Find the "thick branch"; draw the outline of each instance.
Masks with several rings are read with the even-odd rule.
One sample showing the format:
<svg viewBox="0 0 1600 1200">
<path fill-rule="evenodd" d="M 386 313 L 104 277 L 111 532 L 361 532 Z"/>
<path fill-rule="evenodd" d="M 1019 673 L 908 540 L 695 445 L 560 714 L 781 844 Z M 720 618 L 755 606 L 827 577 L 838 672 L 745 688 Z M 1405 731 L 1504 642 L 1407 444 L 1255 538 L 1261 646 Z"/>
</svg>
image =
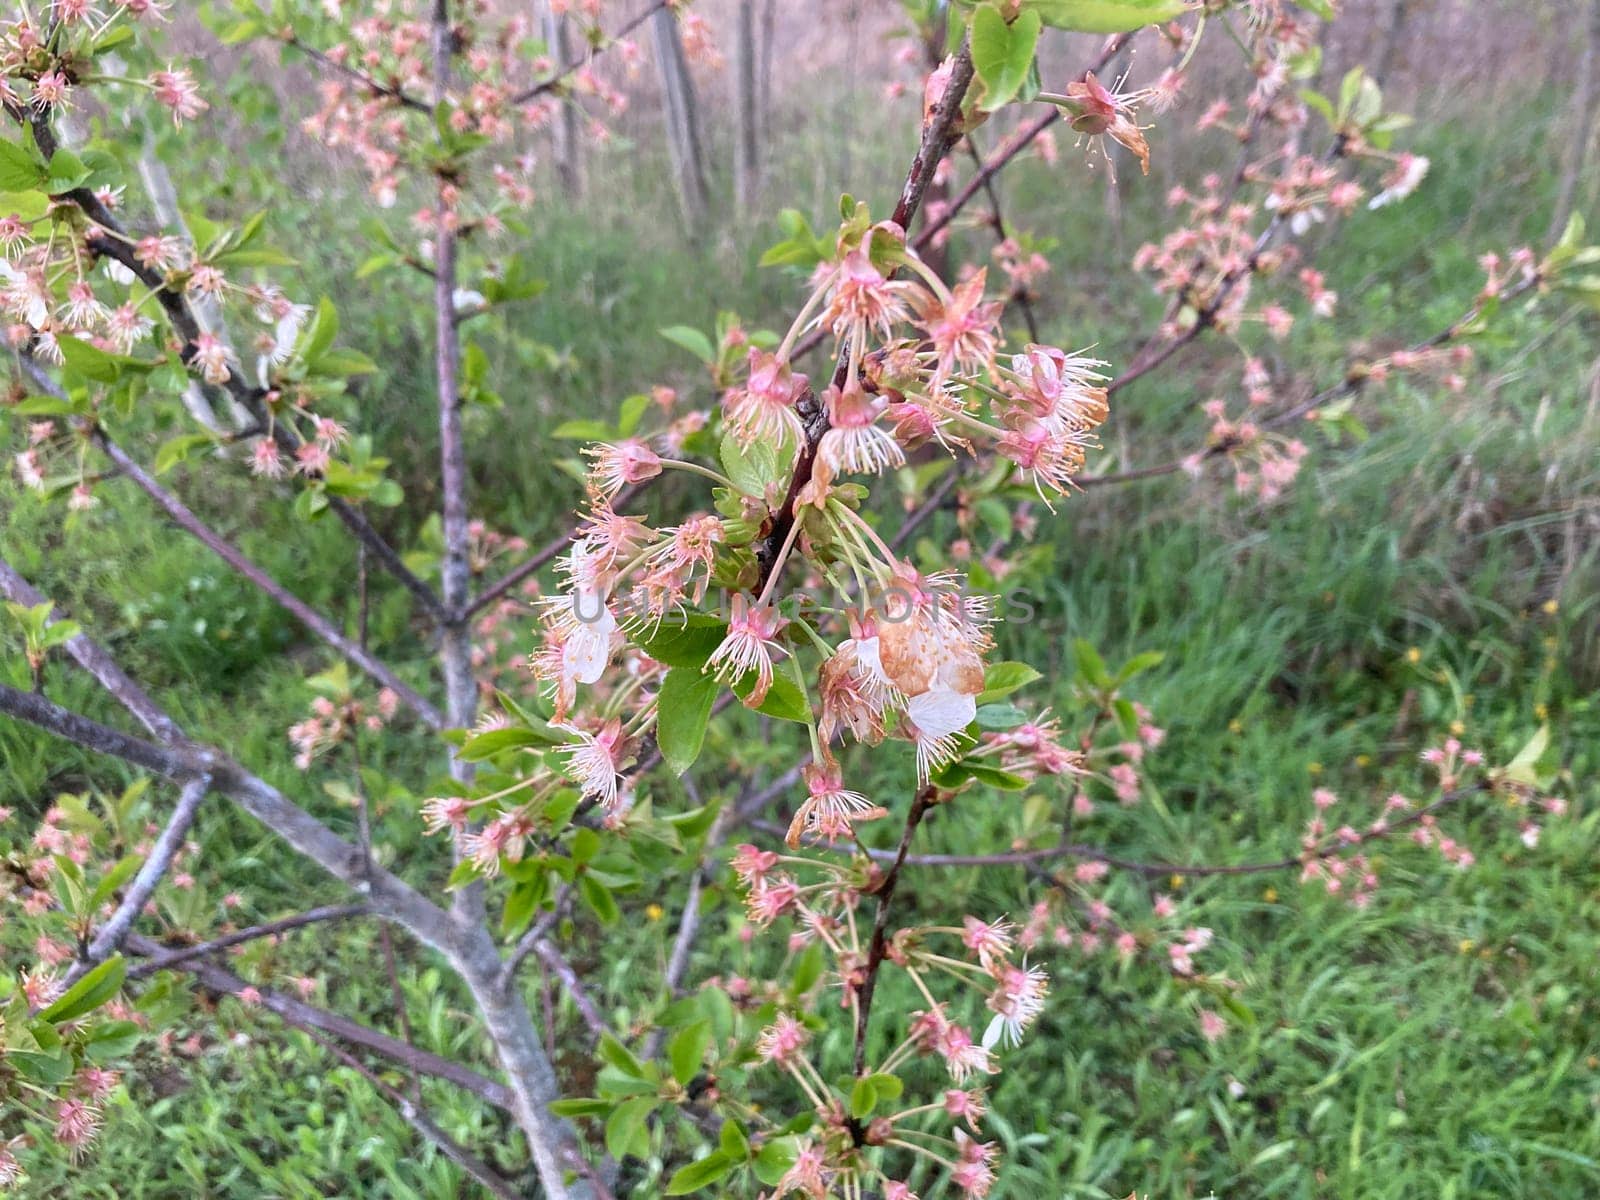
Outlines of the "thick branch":
<svg viewBox="0 0 1600 1200">
<path fill-rule="evenodd" d="M 79 633 L 63 644 L 66 652 L 153 735 L 161 742 L 169 743 L 182 737 L 178 727 L 143 690 L 102 648 L 85 634 Z M 0 595 L 11 601 L 31 608 L 46 602 L 46 598 L 35 589 L 4 560 L 0 558 Z"/>
</svg>

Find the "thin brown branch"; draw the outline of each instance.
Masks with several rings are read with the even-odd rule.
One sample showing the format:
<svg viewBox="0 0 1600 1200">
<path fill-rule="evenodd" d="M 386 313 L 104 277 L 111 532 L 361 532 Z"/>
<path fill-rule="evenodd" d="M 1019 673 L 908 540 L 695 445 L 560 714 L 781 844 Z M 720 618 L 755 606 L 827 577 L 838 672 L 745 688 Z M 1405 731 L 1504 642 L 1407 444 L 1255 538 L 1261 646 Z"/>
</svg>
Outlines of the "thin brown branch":
<svg viewBox="0 0 1600 1200">
<path fill-rule="evenodd" d="M 1191 878 L 1250 875 L 1279 872 L 1303 866 L 1308 862 L 1335 858 L 1359 846 L 1400 833 L 1471 796 L 1492 790 L 1486 784 L 1452 790 L 1424 807 L 1352 839 L 1328 838 L 1310 852 L 1271 860 L 1236 864 L 1189 864 L 1135 860 L 1112 854 L 1097 846 L 1081 844 L 1060 844 L 1041 848 L 986 854 L 943 854 L 903 855 L 892 851 L 872 849 L 866 852 L 874 861 L 889 861 L 912 867 L 973 868 L 1016 866 L 1033 867 L 1063 859 L 1099 862 L 1111 867 L 1153 877 L 1177 876 Z M 756 827 L 776 835 L 782 833 L 781 828 L 761 821 Z"/>
<path fill-rule="evenodd" d="M 465 1066 L 372 1029 L 345 1016 L 315 1007 L 272 988 L 258 988 L 261 1006 L 296 1027 L 319 1030 L 434 1078 L 445 1080 L 501 1109 L 512 1108 L 511 1089 Z M 218 964 L 202 960 L 191 960 L 181 967 L 211 993 L 237 996 L 252 985 Z M 133 954 L 159 957 L 165 950 L 159 943 L 134 933 L 127 938 L 126 947 Z"/>
<path fill-rule="evenodd" d="M 668 7 L 675 0 L 653 0 L 648 7 L 627 21 L 588 53 L 565 62 L 554 74 L 514 95 L 510 102 L 514 104 L 522 104 L 558 88 L 573 73 L 593 60 L 596 56 L 625 38 L 661 9 Z"/>
<path fill-rule="evenodd" d="M 492 1194 L 502 1200 L 520 1200 L 521 1193 L 507 1180 L 482 1160 L 473 1155 L 441 1129 L 421 1106 L 419 1101 L 400 1092 L 367 1066 L 356 1056 L 331 1039 L 308 1027 L 303 1032 L 354 1070 L 392 1103 L 398 1113 L 416 1132 Z"/>
<path fill-rule="evenodd" d="M 163 947 L 128 969 L 128 978 L 136 980 L 162 970 L 178 968 L 196 959 L 206 957 L 236 946 L 313 925 L 365 916 L 371 914 L 371 906 L 365 903 L 324 906 L 242 929 L 193 945 L 168 949 Z"/>
<path fill-rule="evenodd" d="M 940 102 L 928 118 L 891 219 L 904 230 L 915 217 L 940 161 L 955 143 L 961 107 L 974 76 L 969 38 L 952 60 L 951 72 Z M 799 495 L 812 477 L 818 447 L 829 426 L 826 410 L 808 392 L 797 404 L 805 424 L 805 441 L 799 452 L 787 491 L 768 537 L 756 546 L 759 577 L 751 592 L 761 594 L 778 563 L 778 552 L 786 542 L 797 518 L 796 509 Z M 841 354 L 834 373 L 833 386 L 843 386 L 849 355 Z"/>
<path fill-rule="evenodd" d="M 548 541 L 523 562 L 484 588 L 464 607 L 462 618 L 470 617 L 503 596 L 557 557 L 575 540 L 580 530 L 575 527 Z M 652 485 L 654 479 L 640 484 L 630 485 L 618 492 L 612 502 L 614 508 L 621 510 L 634 498 Z"/>
<path fill-rule="evenodd" d="M 97 444 L 128 478 L 144 491 L 170 518 L 298 620 L 307 629 L 380 684 L 389 688 L 433 729 L 443 728 L 443 717 L 432 703 L 399 678 L 386 664 L 349 639 L 326 618 L 290 592 L 203 521 L 178 498 L 162 486 L 101 429 L 96 429 L 93 436 Z"/>
<path fill-rule="evenodd" d="M 397 82 L 383 83 L 372 76 L 303 42 L 298 36 L 290 32 L 281 38 L 283 43 L 305 55 L 325 70 L 341 75 L 373 96 L 391 99 L 406 108 L 423 113 L 431 113 L 431 106 L 420 99 L 404 91 Z"/>
<path fill-rule="evenodd" d="M 886 954 L 890 906 L 914 835 L 933 799 L 934 791 L 930 786 L 919 790 L 912 802 L 897 850 L 893 853 L 890 866 L 872 891 L 878 898 L 862 982 L 856 994 L 856 1020 L 854 1034 L 854 1074 L 859 1077 L 865 1074 L 867 1037 L 871 1011 L 878 975 Z"/>
</svg>

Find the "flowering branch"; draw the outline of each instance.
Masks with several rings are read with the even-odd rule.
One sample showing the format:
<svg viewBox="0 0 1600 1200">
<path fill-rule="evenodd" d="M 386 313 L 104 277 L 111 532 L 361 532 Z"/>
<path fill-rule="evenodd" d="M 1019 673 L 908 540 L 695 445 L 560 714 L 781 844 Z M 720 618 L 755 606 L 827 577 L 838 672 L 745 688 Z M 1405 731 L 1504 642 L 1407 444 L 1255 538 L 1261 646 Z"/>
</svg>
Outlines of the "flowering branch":
<svg viewBox="0 0 1600 1200">
<path fill-rule="evenodd" d="M 282 44 L 293 48 L 306 56 L 323 68 L 340 74 L 376 97 L 388 98 L 411 110 L 423 113 L 432 113 L 431 105 L 408 93 L 396 82 L 387 84 L 352 66 L 342 58 L 335 58 L 309 45 L 290 30 L 281 35 Z"/>
<path fill-rule="evenodd" d="M 554 74 L 514 95 L 510 102 L 514 104 L 522 104 L 558 88 L 566 78 L 591 61 L 597 55 L 626 37 L 662 9 L 672 7 L 679 0 L 652 0 L 646 8 L 627 21 L 598 45 L 592 47 L 588 54 L 571 60 L 559 67 Z"/>
<path fill-rule="evenodd" d="M 1345 398 L 1357 395 L 1373 381 L 1387 375 L 1387 362 L 1397 356 L 1391 355 L 1377 364 L 1362 364 L 1349 371 L 1341 381 L 1315 393 L 1307 399 L 1261 421 L 1262 428 L 1285 427 Z M 1511 286 L 1493 295 L 1480 295 L 1466 312 L 1443 329 L 1400 352 L 1399 357 L 1420 355 L 1455 341 L 1473 330 L 1487 303 L 1492 300 L 1506 304 L 1541 286 L 1541 274 L 1533 269 Z M 1112 473 L 1079 476 L 1075 482 L 1082 488 L 1099 487 L 1160 477 L 1195 468 L 1201 462 L 1228 454 L 1239 443 L 1220 439 L 1198 454 L 1145 467 Z M 1119 385 L 1120 379 L 1108 384 L 1108 392 Z"/>
<path fill-rule="evenodd" d="M 208 337 L 184 294 L 169 287 L 165 276 L 141 260 L 123 227 L 99 196 L 85 187 L 75 187 L 53 198 L 73 203 L 93 225 L 84 244 L 97 254 L 117 262 L 150 290 L 183 342 L 178 357 L 192 368 L 197 367 Z M 381 564 L 437 618 L 444 611 L 438 596 L 404 564 L 398 552 L 373 528 L 365 516 L 341 497 L 329 496 L 329 506 L 357 539 L 370 549 Z M 270 427 L 274 441 L 291 457 L 300 449 L 301 441 L 287 423 L 268 420 L 261 392 L 245 383 L 237 371 L 231 371 L 221 383 L 237 402 L 264 427 Z M 58 148 L 46 108 L 25 113 L 7 106 L 15 119 L 27 123 L 42 153 L 50 158 Z"/>
</svg>

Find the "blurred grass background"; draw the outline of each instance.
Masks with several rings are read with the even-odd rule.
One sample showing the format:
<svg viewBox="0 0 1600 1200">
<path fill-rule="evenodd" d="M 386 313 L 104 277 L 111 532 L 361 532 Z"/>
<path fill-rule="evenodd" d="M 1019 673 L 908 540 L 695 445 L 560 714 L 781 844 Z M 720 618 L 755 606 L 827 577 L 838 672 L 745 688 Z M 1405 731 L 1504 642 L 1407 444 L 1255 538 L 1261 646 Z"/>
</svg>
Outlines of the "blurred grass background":
<svg viewBox="0 0 1600 1200">
<path fill-rule="evenodd" d="M 1286 500 L 1265 508 L 1233 499 L 1227 479 L 1156 481 L 1074 497 L 1036 535 L 1052 556 L 1033 622 L 1005 628 L 1000 653 L 1054 667 L 1026 699 L 1069 709 L 1070 639 L 1088 638 L 1113 662 L 1153 648 L 1167 655 L 1135 688 L 1170 738 L 1146 763 L 1158 802 L 1098 813 L 1081 832 L 1133 858 L 1236 863 L 1291 853 L 1316 785 L 1363 806 L 1422 783 L 1415 754 L 1446 729 L 1504 756 L 1546 722 L 1570 772 L 1574 813 L 1524 851 L 1507 813 L 1466 809 L 1448 820 L 1480 862 L 1461 874 L 1402 844 L 1385 851 L 1384 886 L 1364 913 L 1271 876 L 1193 881 L 1183 889 L 1218 936 L 1204 966 L 1238 980 L 1252 1016 L 1209 1045 L 1195 1027 L 1195 997 L 1153 966 L 1053 955 L 1051 1008 L 996 1085 L 992 1128 L 1007 1152 L 998 1197 L 1578 1198 L 1600 1194 L 1600 868 L 1596 868 L 1600 658 L 1600 415 L 1594 318 L 1548 308 L 1505 315 L 1462 396 L 1399 382 L 1361 400 L 1369 441 L 1318 450 Z M 763 212 L 724 212 L 706 238 L 685 241 L 657 151 L 642 139 L 609 155 L 582 206 L 541 205 L 515 243 L 552 290 L 476 325 L 506 406 L 472 413 L 475 510 L 493 526 L 536 541 L 561 527 L 579 489 L 551 460 L 572 452 L 547 431 L 661 382 L 710 400 L 697 364 L 654 332 L 666 324 L 709 326 L 719 309 L 780 329 L 798 294 L 794 279 L 755 267 L 779 199 L 823 221 L 844 189 L 887 206 L 911 135 L 905 110 L 876 128 L 861 115 L 878 93 L 824 72 L 808 95 L 817 106 L 775 141 Z M 445 1198 L 476 1194 L 360 1078 L 269 1018 L 224 1001 L 221 1038 L 166 1054 L 147 1047 L 94 1156 L 53 1176 L 41 1162 L 25 1196 Z M 0 483 L 3 554 L 107 642 L 179 717 L 345 830 L 353 815 L 319 790 L 336 771 L 293 772 L 282 730 L 305 714 L 304 676 L 327 656 L 240 580 L 163 524 L 131 489 L 103 487 L 101 508 L 66 520 Z M 1434 111 L 1405 140 L 1434 165 L 1416 198 L 1312 235 L 1341 306 L 1333 322 L 1300 325 L 1274 365 L 1307 388 L 1338 378 L 1349 341 L 1392 345 L 1434 332 L 1463 310 L 1481 282 L 1475 257 L 1542 236 L 1565 131 L 1562 87 L 1505 74 L 1443 116 L 1425 74 L 1408 89 Z M 383 519 L 408 544 L 430 509 L 429 319 L 412 279 L 355 277 L 365 255 L 362 184 L 284 135 L 294 167 L 283 173 L 268 128 L 284 103 L 246 62 L 218 81 L 205 155 L 178 164 L 180 188 L 218 216 L 268 207 L 274 239 L 302 260 L 287 278 L 299 295 L 335 298 L 349 339 L 382 365 L 362 390 L 359 423 L 394 460 L 408 503 Z M 1001 185 L 1010 223 L 1057 239 L 1040 309 L 1044 338 L 1123 362 L 1160 306 L 1124 265 L 1138 242 L 1162 229 L 1166 185 L 1232 159 L 1225 143 L 1188 144 L 1177 122 L 1152 132 L 1158 167 L 1148 182 L 1125 166 L 1113 229 L 1100 178 L 1064 140 L 1061 165 L 1021 162 Z M 336 526 L 295 523 L 282 491 L 192 462 L 173 477 L 179 492 L 311 603 L 353 621 L 354 550 Z M 213 808 L 200 823 L 199 906 L 238 890 L 248 920 L 338 898 L 323 880 L 238 816 Z M 1221 356 L 1201 350 L 1121 395 L 1105 443 L 1127 465 L 1164 460 L 1195 445 Z M 333 1007 L 393 1025 L 371 931 L 354 926 L 257 952 L 277 971 L 319 977 Z M 30 818 L 62 791 L 122 787 L 128 775 L 24 729 L 0 723 L 0 788 Z M 659 972 L 673 929 L 640 899 L 599 962 L 597 930 L 579 923 L 573 954 L 609 1003 L 627 1009 L 640 976 Z M 408 949 L 403 983 L 419 1042 L 443 1053 L 479 1056 L 468 1005 Z M 910 892 L 985 913 L 1025 913 L 1033 894 L 1021 870 L 916 876 Z M 928 850 L 1001 848 L 1024 830 L 1021 800 L 973 801 L 929 829 Z M 523 1160 L 509 1125 L 438 1084 L 423 1089 L 439 1124 L 514 1173 Z M 745 776 L 788 766 L 790 749 L 722 733 L 696 782 L 705 796 L 732 794 Z M 420 879 L 448 870 L 444 848 L 421 837 L 412 795 L 379 802 L 379 840 Z M 694 977 L 739 963 L 738 900 L 717 881 Z M 428 650 L 396 596 L 375 605 L 372 636 L 426 680 Z M 424 790 L 438 760 L 422 739 L 389 740 L 379 764 Z M 59 701 L 104 714 L 92 687 L 65 670 L 51 676 Z M 1106 895 L 1117 911 L 1145 911 L 1149 885 L 1123 878 Z M 988 258 L 989 232 L 959 232 L 953 261 Z M 557 1043 L 577 1027 L 563 1002 Z"/>
</svg>

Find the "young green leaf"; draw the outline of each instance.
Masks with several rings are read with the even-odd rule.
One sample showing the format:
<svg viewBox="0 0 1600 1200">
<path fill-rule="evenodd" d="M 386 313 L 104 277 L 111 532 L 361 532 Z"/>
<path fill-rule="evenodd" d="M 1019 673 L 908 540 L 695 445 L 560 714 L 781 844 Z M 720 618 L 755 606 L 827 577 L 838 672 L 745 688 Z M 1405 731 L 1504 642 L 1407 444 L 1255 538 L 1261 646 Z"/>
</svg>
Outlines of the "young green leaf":
<svg viewBox="0 0 1600 1200">
<path fill-rule="evenodd" d="M 1024 11 L 1009 25 L 998 7 L 993 3 L 980 6 L 973 14 L 971 29 L 971 53 L 974 71 L 984 87 L 979 107 L 986 112 L 998 109 L 1013 99 L 1026 80 L 1033 63 L 1041 27 L 1041 17 L 1037 11 Z"/>
<path fill-rule="evenodd" d="M 1023 11 L 1036 11 L 1045 25 L 1070 31 L 1103 34 L 1130 32 L 1151 24 L 1166 21 L 1181 15 L 1190 7 L 1185 0 L 1023 0 Z"/>
<path fill-rule="evenodd" d="M 701 751 L 712 706 L 720 685 L 714 677 L 703 673 L 696 667 L 676 666 L 668 671 L 659 694 L 657 732 L 658 745 L 668 765 L 676 775 L 682 775 L 694 762 Z"/>
</svg>

